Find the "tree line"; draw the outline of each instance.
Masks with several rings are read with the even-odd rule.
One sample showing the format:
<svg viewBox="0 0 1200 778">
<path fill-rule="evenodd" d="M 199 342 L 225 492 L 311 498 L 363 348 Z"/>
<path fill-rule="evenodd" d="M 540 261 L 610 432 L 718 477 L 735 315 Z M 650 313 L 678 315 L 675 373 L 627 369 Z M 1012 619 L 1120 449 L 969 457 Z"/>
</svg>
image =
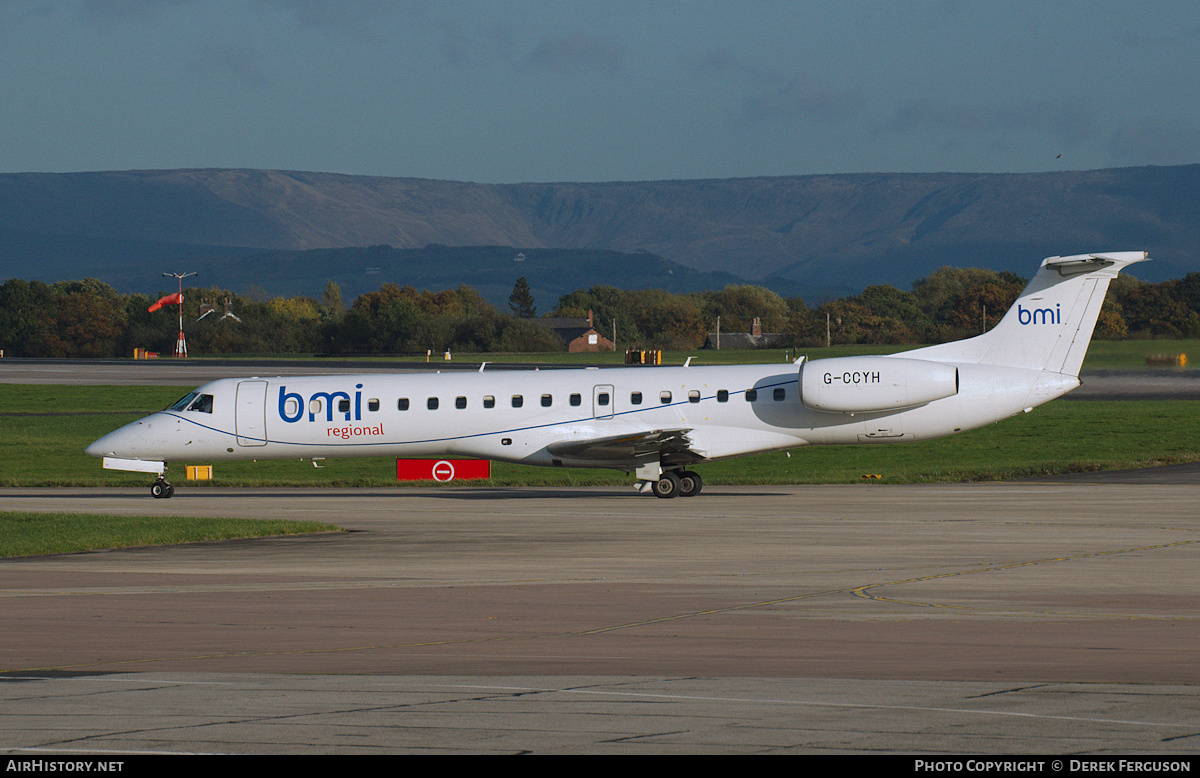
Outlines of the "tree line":
<svg viewBox="0 0 1200 778">
<path fill-rule="evenodd" d="M 598 285 L 561 296 L 548 317 L 585 317 L 591 310 L 597 330 L 609 336 L 615 330 L 619 346 L 690 349 L 701 347 L 719 322 L 721 332 L 749 332 L 754 318 L 760 319 L 763 332 L 781 333 L 790 345 L 938 343 L 978 334 L 994 325 L 1024 287 L 1027 280 L 1009 272 L 944 267 L 916 281 L 908 292 L 888 285 L 869 286 L 861 293 L 810 307 L 799 297 L 786 298 L 760 286 L 734 285 L 718 291 L 676 294 L 658 290 L 627 290 Z M 515 284 L 509 312 L 501 312 L 469 286 L 434 292 L 387 282 L 378 290 L 360 295 L 347 307 L 336 284 L 328 282 L 321 297 L 265 298 L 263 294 L 238 295 L 220 288 L 185 288 L 183 312 L 189 353 L 344 354 L 539 352 L 565 350 L 565 343 L 536 316 L 535 302 L 522 278 Z M 123 294 L 95 279 L 52 283 L 11 279 L 0 285 L 0 347 L 7 356 L 60 357 L 128 357 L 138 347 L 171 354 L 178 330 L 177 308 L 171 305 L 151 314 L 147 309 L 155 300 L 143 294 Z M 1095 338 L 1200 338 L 1200 272 L 1155 284 L 1122 275 L 1111 283 Z M 200 319 L 204 302 L 215 310 Z M 226 301 L 237 318 L 224 317 Z"/>
</svg>

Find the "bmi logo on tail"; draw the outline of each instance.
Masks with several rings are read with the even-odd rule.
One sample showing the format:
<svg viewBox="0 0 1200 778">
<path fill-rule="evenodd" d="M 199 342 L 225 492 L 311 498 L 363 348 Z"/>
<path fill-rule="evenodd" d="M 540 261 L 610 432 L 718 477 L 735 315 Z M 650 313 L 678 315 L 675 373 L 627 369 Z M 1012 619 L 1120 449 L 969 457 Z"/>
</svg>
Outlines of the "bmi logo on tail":
<svg viewBox="0 0 1200 778">
<path fill-rule="evenodd" d="M 1018 320 L 1021 325 L 1036 324 L 1061 324 L 1061 303 L 1058 303 L 1055 309 L 1046 308 L 1027 310 L 1019 304 L 1017 305 Z"/>
</svg>

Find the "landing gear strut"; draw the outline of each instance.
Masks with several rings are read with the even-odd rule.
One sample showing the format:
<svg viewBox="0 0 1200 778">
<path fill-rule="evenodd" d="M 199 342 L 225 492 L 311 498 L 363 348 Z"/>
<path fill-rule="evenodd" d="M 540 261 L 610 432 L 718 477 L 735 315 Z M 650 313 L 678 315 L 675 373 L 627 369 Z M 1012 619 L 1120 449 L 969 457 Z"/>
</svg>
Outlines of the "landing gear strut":
<svg viewBox="0 0 1200 778">
<path fill-rule="evenodd" d="M 174 493 L 174 487 L 161 475 L 150 488 L 151 493 L 154 498 L 161 498 L 163 499 L 172 497 Z"/>
</svg>

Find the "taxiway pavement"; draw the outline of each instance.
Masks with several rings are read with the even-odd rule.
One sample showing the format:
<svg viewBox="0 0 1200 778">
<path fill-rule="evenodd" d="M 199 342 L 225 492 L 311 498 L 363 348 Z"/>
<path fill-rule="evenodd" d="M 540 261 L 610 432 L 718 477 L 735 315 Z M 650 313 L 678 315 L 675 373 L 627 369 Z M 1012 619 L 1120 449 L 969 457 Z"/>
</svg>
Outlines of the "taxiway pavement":
<svg viewBox="0 0 1200 778">
<path fill-rule="evenodd" d="M 1200 555 L 1200 484 L 1171 484 L 979 484 L 898 486 L 711 487 L 697 498 L 663 501 L 621 489 L 472 489 L 335 490 L 181 488 L 173 500 L 150 500 L 142 489 L 7 489 L 0 492 L 5 507 L 39 511 L 305 518 L 335 523 L 345 533 L 9 560 L 0 564 L 1 751 L 273 753 L 502 752 L 963 753 L 1194 753 L 1200 738 L 1200 578 L 1193 574 Z"/>
</svg>

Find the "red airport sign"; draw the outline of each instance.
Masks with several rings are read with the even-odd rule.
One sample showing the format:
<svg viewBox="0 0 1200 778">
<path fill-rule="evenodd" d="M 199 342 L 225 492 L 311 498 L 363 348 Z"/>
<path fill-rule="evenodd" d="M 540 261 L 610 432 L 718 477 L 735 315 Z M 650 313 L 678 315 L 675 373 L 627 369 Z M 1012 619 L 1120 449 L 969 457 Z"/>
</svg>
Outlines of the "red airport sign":
<svg viewBox="0 0 1200 778">
<path fill-rule="evenodd" d="M 447 482 L 454 480 L 485 479 L 490 477 L 490 460 L 454 459 L 397 459 L 397 480 L 407 481 L 428 480 Z"/>
</svg>

